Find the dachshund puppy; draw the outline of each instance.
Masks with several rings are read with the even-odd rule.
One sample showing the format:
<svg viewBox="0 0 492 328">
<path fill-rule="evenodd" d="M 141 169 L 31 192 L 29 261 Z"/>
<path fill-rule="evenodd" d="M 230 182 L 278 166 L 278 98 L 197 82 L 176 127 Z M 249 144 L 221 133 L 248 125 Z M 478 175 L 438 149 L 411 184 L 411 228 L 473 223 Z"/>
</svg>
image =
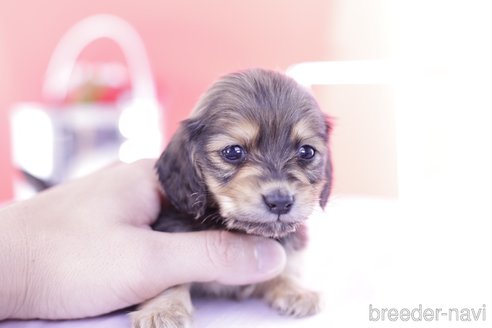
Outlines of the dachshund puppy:
<svg viewBox="0 0 492 328">
<path fill-rule="evenodd" d="M 227 286 L 216 283 L 197 283 L 170 288 L 155 298 L 141 305 L 137 311 L 131 314 L 134 327 L 189 327 L 191 320 L 192 307 L 189 289 L 202 294 L 224 296 L 240 299 L 248 297 L 262 297 L 280 313 L 297 317 L 312 315 L 319 311 L 319 297 L 317 293 L 305 289 L 298 284 L 296 262 L 307 241 L 304 223 L 317 206 L 324 207 L 330 194 L 332 169 L 329 150 L 327 146 L 330 127 L 313 96 L 290 78 L 280 73 L 259 69 L 253 69 L 227 75 L 216 82 L 200 99 L 190 118 L 184 121 L 156 164 L 157 173 L 168 203 L 163 205 L 160 217 L 153 226 L 156 231 L 179 232 L 220 229 L 276 239 L 286 250 L 288 263 L 284 272 L 273 280 L 258 284 L 243 286 Z"/>
</svg>

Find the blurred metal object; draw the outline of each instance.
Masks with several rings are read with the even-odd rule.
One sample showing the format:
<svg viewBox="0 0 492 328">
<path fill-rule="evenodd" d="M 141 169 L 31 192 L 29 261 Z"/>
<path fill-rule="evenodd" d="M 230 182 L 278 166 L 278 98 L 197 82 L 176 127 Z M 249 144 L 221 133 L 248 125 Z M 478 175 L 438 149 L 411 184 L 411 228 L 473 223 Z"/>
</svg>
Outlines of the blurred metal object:
<svg viewBox="0 0 492 328">
<path fill-rule="evenodd" d="M 141 158 L 159 156 L 163 139 L 161 119 L 161 107 L 157 99 L 153 78 L 144 45 L 140 37 L 133 27 L 121 18 L 110 15 L 95 15 L 78 22 L 63 36 L 54 51 L 46 72 L 43 93 L 45 103 L 18 103 L 13 106 L 11 112 L 11 123 L 13 158 L 16 166 L 31 176 L 56 184 L 75 176 L 80 176 L 111 162 L 119 160 L 129 162 Z M 68 88 L 79 56 L 84 49 L 93 42 L 104 38 L 113 41 L 121 48 L 125 58 L 132 90 L 127 100 L 121 99 L 113 103 L 92 102 L 77 104 L 64 103 L 68 95 Z"/>
</svg>

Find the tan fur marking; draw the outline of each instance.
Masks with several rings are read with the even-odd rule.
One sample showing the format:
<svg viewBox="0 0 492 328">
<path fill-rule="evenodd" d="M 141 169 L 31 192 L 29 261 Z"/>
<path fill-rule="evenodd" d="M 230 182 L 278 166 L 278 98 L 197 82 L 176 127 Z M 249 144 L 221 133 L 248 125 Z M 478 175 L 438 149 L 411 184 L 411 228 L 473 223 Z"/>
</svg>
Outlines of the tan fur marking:
<svg viewBox="0 0 492 328">
<path fill-rule="evenodd" d="M 303 144 L 307 144 L 312 146 L 318 150 L 324 153 L 326 150 L 326 146 L 321 138 L 313 133 L 313 129 L 312 125 L 308 120 L 304 119 L 305 120 L 301 120 L 295 124 L 292 130 L 291 137 L 292 141 L 300 140 Z"/>
<path fill-rule="evenodd" d="M 255 140 L 259 132 L 259 128 L 258 124 L 252 122 L 247 120 L 242 119 L 237 122 L 233 129 L 227 131 L 229 134 L 238 140 L 242 140 L 244 145 L 250 144 L 254 140 Z"/>
<path fill-rule="evenodd" d="M 247 120 L 240 119 L 234 122 L 234 129 L 227 129 L 227 126 L 231 124 L 230 120 L 229 122 L 224 122 L 224 130 L 222 134 L 216 135 L 214 137 L 207 145 L 207 151 L 212 152 L 219 151 L 227 146 L 232 145 L 239 145 L 245 147 L 250 146 L 256 138 L 258 134 L 259 130 L 259 126 Z"/>
<path fill-rule="evenodd" d="M 294 220 L 301 221 L 308 218 L 314 209 L 318 204 L 320 191 L 322 187 L 322 180 L 315 186 L 311 185 L 303 172 L 296 170 L 291 171 L 301 182 L 291 183 L 284 181 L 265 181 L 261 180 L 262 168 L 257 166 L 250 166 L 246 165 L 240 169 L 231 181 L 224 185 L 210 176 L 205 177 L 208 188 L 215 197 L 220 206 L 220 212 L 223 217 L 240 216 L 246 217 L 253 221 L 260 217 L 267 218 L 270 214 L 264 204 L 262 196 L 276 189 L 284 190 L 295 196 L 296 202 L 290 214 L 284 215 L 284 220 Z M 275 219 L 272 215 L 271 220 Z"/>
</svg>

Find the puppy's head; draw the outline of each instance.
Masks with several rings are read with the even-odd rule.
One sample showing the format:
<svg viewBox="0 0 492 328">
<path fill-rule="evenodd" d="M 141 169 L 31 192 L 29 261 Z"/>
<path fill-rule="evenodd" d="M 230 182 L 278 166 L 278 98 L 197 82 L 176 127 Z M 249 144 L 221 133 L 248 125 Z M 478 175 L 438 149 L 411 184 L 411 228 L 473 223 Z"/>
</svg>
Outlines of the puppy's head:
<svg viewBox="0 0 492 328">
<path fill-rule="evenodd" d="M 326 204 L 331 188 L 331 164 L 329 150 L 327 146 L 330 127 L 312 95 L 293 80 L 277 72 L 254 69 L 228 75 L 216 82 L 201 98 L 189 119 L 185 120 L 156 164 L 159 178 L 167 197 L 176 208 L 198 218 L 202 217 L 211 210 L 218 212 L 229 229 L 275 238 L 282 237 L 291 232 L 312 213 L 315 207 Z"/>
</svg>

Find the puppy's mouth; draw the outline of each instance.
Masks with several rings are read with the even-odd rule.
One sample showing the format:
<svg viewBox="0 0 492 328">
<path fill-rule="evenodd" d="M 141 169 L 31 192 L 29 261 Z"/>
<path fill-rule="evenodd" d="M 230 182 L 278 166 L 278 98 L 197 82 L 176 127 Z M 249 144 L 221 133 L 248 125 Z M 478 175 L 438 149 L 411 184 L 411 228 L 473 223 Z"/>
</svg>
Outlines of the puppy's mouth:
<svg viewBox="0 0 492 328">
<path fill-rule="evenodd" d="M 279 217 L 276 221 L 268 222 L 256 222 L 240 220 L 232 219 L 227 219 L 226 224 L 227 228 L 231 230 L 235 230 L 251 234 L 275 239 L 284 237 L 289 234 L 295 232 L 301 223 L 302 222 L 282 222 Z"/>
</svg>

